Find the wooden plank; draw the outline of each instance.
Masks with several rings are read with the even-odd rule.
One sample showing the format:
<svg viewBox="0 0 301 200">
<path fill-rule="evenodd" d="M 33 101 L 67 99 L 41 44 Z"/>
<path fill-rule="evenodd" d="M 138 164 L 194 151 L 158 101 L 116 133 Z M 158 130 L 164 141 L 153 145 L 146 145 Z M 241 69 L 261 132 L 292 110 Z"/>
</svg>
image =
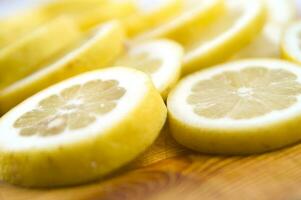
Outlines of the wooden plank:
<svg viewBox="0 0 301 200">
<path fill-rule="evenodd" d="M 134 162 L 113 176 L 101 181 L 86 185 L 68 188 L 41 190 L 35 190 L 15 187 L 5 184 L 0 185 L 0 199 L 3 200 L 108 200 L 137 200 L 141 199 L 158 200 L 165 200 L 178 199 L 185 200 L 214 199 L 233 200 L 237 199 L 242 200 L 246 199 L 259 200 L 265 199 L 270 200 L 296 200 L 301 199 L 301 189 L 299 188 L 301 184 L 301 145 L 295 146 L 274 152 L 265 154 L 246 157 L 229 157 L 202 155 L 188 150 L 176 144 L 165 129 L 154 145 Z"/>
</svg>

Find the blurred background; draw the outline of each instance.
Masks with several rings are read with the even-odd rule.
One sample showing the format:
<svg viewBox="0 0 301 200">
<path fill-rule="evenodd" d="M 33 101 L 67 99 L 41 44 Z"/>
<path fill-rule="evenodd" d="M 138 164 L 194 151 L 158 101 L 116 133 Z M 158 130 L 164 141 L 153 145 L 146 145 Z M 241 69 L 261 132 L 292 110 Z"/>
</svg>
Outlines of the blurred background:
<svg viewBox="0 0 301 200">
<path fill-rule="evenodd" d="M 51 1 L 52 0 L 0 0 L 0 17 L 6 16 L 12 14 L 17 11 L 20 10 L 25 9 L 23 8 L 33 7 L 43 3 Z M 296 0 L 296 2 L 299 12 L 299 16 L 301 13 L 301 0 Z M 142 1 L 148 3 L 146 2 L 151 2 L 152 4 L 158 2 L 163 1 L 165 0 L 140 0 Z"/>
</svg>

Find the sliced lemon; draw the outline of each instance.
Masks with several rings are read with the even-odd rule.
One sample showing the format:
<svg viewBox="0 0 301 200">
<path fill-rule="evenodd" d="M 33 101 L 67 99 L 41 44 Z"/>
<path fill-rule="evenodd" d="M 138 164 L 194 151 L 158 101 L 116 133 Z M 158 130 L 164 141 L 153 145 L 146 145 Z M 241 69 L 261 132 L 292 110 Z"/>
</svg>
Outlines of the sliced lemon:
<svg viewBox="0 0 301 200">
<path fill-rule="evenodd" d="M 301 138 L 301 68 L 297 65 L 285 61 L 268 59 L 255 59 L 224 64 L 210 69 L 192 74 L 180 82 L 168 97 L 169 123 L 172 134 L 179 143 L 197 151 L 210 153 L 229 154 L 240 154 L 259 153 L 283 147 L 298 142 Z"/>
<path fill-rule="evenodd" d="M 296 19 L 297 15 L 297 8 L 296 1 L 294 0 L 264 0 L 266 3 L 268 11 L 268 21 L 266 31 L 272 38 L 275 41 L 279 41 L 281 38 L 283 30 L 285 29 L 287 25 Z"/>
<path fill-rule="evenodd" d="M 132 37 L 140 33 L 150 29 L 166 21 L 180 12 L 182 5 L 183 0 L 157 0 L 153 1 L 145 0 L 133 0 L 136 4 L 136 12 L 130 16 L 124 19 L 123 22 L 129 36 Z"/>
<path fill-rule="evenodd" d="M 99 7 L 108 3 L 114 0 L 53 0 L 45 3 L 40 7 L 44 10 L 49 14 L 50 14 L 53 16 L 64 13 L 75 13 L 80 12 L 83 10 L 91 9 L 91 8 L 95 7 Z"/>
<path fill-rule="evenodd" d="M 79 74 L 83 72 L 100 68 L 105 66 L 114 61 L 115 58 L 121 54 L 124 48 L 123 44 L 124 38 L 124 33 L 122 27 L 119 23 L 114 21 L 115 22 L 108 22 L 96 30 L 92 31 L 93 33 L 82 41 L 79 46 L 61 56 L 60 58 L 56 58 L 53 62 L 45 66 L 39 70 L 20 80 L 9 86 L 0 90 L 0 113 L 4 113 L 17 104 L 35 93 L 51 85 L 72 76 Z M 59 38 L 56 42 L 60 41 Z"/>
<path fill-rule="evenodd" d="M 259 33 L 263 26 L 265 21 L 265 7 L 261 0 L 247 1 L 249 0 L 226 0 L 227 11 L 226 15 L 222 15 L 215 22 L 204 28 L 204 30 L 200 32 L 194 32 L 186 37 L 186 41 L 182 43 L 186 50 L 186 54 L 184 58 L 184 66 L 183 70 L 184 74 L 187 74 L 223 61 L 231 56 L 245 46 L 250 43 L 255 36 Z"/>
<path fill-rule="evenodd" d="M 0 179 L 17 185 L 38 187 L 72 185 L 87 182 L 103 176 L 122 166 L 132 160 L 150 146 L 158 135 L 166 119 L 166 107 L 160 95 L 156 90 L 148 76 L 141 72 L 127 68 L 113 68 L 91 72 L 81 75 L 60 83 L 45 90 L 28 99 L 9 112 L 0 119 L 1 136 L 0 143 Z"/>
<path fill-rule="evenodd" d="M 20 37 L 25 33 L 37 27 L 46 21 L 47 17 L 43 11 L 41 10 L 35 9 L 37 10 L 30 10 L 24 11 L 13 16 L 5 17 L 6 18 L 0 20 L 0 48 L 2 48 Z"/>
<path fill-rule="evenodd" d="M 125 18 L 129 16 L 134 12 L 136 12 L 136 8 L 134 3 L 132 1 L 128 0 L 113 0 L 108 3 L 108 4 L 98 7 L 93 8 L 79 13 L 74 13 L 73 16 L 74 20 L 77 21 L 82 30 L 87 30 L 94 27 L 99 24 L 109 20 L 116 19 L 120 19 Z"/>
<path fill-rule="evenodd" d="M 88 30 L 99 24 L 108 20 L 117 19 L 121 18 L 126 17 L 135 12 L 136 12 L 136 7 L 132 0 L 109 0 L 111 1 L 103 0 L 87 0 L 89 1 L 76 0 L 75 2 L 71 1 L 58 1 L 52 2 L 42 8 L 50 17 L 54 17 L 60 15 L 67 15 L 73 19 L 79 26 L 83 31 Z"/>
<path fill-rule="evenodd" d="M 223 0 L 185 0 L 181 13 L 165 23 L 143 33 L 132 39 L 132 42 L 137 42 L 154 38 L 158 38 L 165 37 L 178 41 L 183 41 L 187 37 L 187 33 L 196 32 L 198 31 L 197 28 L 205 26 L 224 13 L 225 7 Z"/>
<path fill-rule="evenodd" d="M 282 46 L 281 44 L 282 57 L 284 57 L 286 59 L 300 64 L 301 62 L 301 23 L 299 22 L 295 22 L 297 23 L 291 24 L 285 32 L 283 37 Z"/>
<path fill-rule="evenodd" d="M 276 58 L 280 56 L 280 45 L 283 32 L 286 28 L 292 21 L 296 19 L 297 14 L 296 13 L 296 6 L 293 0 L 262 0 L 266 3 L 268 12 L 268 18 L 266 24 L 261 33 L 252 43 L 244 48 L 235 55 L 234 59 L 242 58 L 261 57 L 272 57 Z"/>
<path fill-rule="evenodd" d="M 63 50 L 68 47 L 75 42 L 80 38 L 81 34 L 77 27 L 73 22 L 67 18 L 61 17 L 54 20 L 46 24 L 27 34 L 26 35 L 5 48 L 0 50 L 0 81 L 0 90 L 18 80 L 25 77 L 39 68 L 40 64 L 51 58 L 55 55 Z"/>
<path fill-rule="evenodd" d="M 173 41 L 167 40 L 154 40 L 130 47 L 128 51 L 116 61 L 116 65 L 131 67 L 137 69 L 146 73 L 150 75 L 157 89 L 159 90 L 163 97 L 165 99 L 170 90 L 179 79 L 182 65 L 183 50 L 181 46 Z"/>
</svg>

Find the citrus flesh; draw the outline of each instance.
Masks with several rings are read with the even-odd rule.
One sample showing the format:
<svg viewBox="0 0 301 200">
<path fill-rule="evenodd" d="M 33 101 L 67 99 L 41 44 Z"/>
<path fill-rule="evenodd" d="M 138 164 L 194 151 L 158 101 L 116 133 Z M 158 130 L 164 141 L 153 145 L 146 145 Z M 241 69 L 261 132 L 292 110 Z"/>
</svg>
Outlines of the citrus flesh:
<svg viewBox="0 0 301 200">
<path fill-rule="evenodd" d="M 260 153 L 278 148 L 298 142 L 301 138 L 300 136 L 301 102 L 301 69 L 297 65 L 287 62 L 279 60 L 267 60 L 255 59 L 224 64 L 205 71 L 198 72 L 189 76 L 180 82 L 168 98 L 169 122 L 172 134 L 178 142 L 192 149 L 199 151 L 208 153 L 231 154 L 241 154 Z"/>
<path fill-rule="evenodd" d="M 151 29 L 156 26 L 163 23 L 180 12 L 182 6 L 183 0 L 170 0 L 156 1 L 149 3 L 151 1 L 145 0 L 133 0 L 136 4 L 136 12 L 122 20 L 125 28 L 129 37 L 133 37 L 143 32 Z"/>
<path fill-rule="evenodd" d="M 267 8 L 267 20 L 265 25 L 261 33 L 256 37 L 252 43 L 245 47 L 234 56 L 233 59 L 252 58 L 278 58 L 281 56 L 280 47 L 281 42 L 284 31 L 290 23 L 296 19 L 297 15 L 295 7 L 296 7 L 294 0 L 263 0 Z"/>
<path fill-rule="evenodd" d="M 153 29 L 143 32 L 132 39 L 132 42 L 137 42 L 151 39 L 156 38 L 167 38 L 179 41 L 185 40 L 187 33 L 192 32 L 196 32 L 198 27 L 207 25 L 215 19 L 220 15 L 224 13 L 225 6 L 222 0 L 185 0 L 183 4 L 181 12 L 177 15 L 166 21 L 166 22 L 156 26 Z"/>
<path fill-rule="evenodd" d="M 215 22 L 210 24 L 203 29 L 203 31 L 197 32 L 193 32 L 186 37 L 186 40 L 181 42 L 185 49 L 186 53 L 184 59 L 183 73 L 186 74 L 205 68 L 218 63 L 224 61 L 252 41 L 255 36 L 259 33 L 263 26 L 265 21 L 265 10 L 264 5 L 260 0 L 252 1 L 241 0 L 243 1 L 226 0 L 227 11 L 226 14 L 219 17 Z"/>
<path fill-rule="evenodd" d="M 121 25 L 117 22 L 113 21 L 105 24 L 96 29 L 85 39 L 80 43 L 78 47 L 71 50 L 61 56 L 39 70 L 12 84 L 4 88 L 0 92 L 0 113 L 2 114 L 6 112 L 11 108 L 30 96 L 43 89 L 49 86 L 72 76 L 91 70 L 102 68 L 108 65 L 121 54 L 124 48 L 123 44 L 124 38 L 124 33 Z"/>
<path fill-rule="evenodd" d="M 166 114 L 166 107 L 160 95 L 156 90 L 148 76 L 141 72 L 127 68 L 116 67 L 108 69 L 86 73 L 62 82 L 47 89 L 27 99 L 2 117 L 0 121 L 1 132 L 2 136 L 0 140 L 0 179 L 11 183 L 24 186 L 37 187 L 62 186 L 83 183 L 102 177 L 132 160 L 149 146 L 156 138 L 165 122 Z"/>
<path fill-rule="evenodd" d="M 134 45 L 129 47 L 128 51 L 123 55 L 116 61 L 115 65 L 130 67 L 144 72 L 150 75 L 156 87 L 163 97 L 165 99 L 170 90 L 176 83 L 180 77 L 181 69 L 182 66 L 183 50 L 181 46 L 173 41 L 160 39 L 162 40 L 155 40 L 142 43 L 138 45 Z"/>
</svg>

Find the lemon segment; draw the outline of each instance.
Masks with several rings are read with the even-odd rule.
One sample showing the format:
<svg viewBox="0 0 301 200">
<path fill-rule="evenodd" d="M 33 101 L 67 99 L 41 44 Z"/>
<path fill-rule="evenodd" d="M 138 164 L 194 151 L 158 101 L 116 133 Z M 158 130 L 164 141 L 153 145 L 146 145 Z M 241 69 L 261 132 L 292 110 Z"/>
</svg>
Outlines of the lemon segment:
<svg viewBox="0 0 301 200">
<path fill-rule="evenodd" d="M 156 2 L 145 0 L 133 0 L 136 4 L 136 12 L 123 20 L 122 20 L 125 28 L 129 37 L 132 37 L 138 34 L 151 29 L 158 25 L 163 23 L 180 12 L 182 7 L 183 0 L 172 0 L 154 1 Z"/>
<path fill-rule="evenodd" d="M 164 124 L 166 117 L 166 107 L 160 95 L 156 90 L 148 76 L 141 72 L 127 68 L 116 67 L 113 68 L 86 73 L 55 85 L 31 97 L 10 111 L 0 119 L 1 134 L 0 145 L 0 179 L 10 183 L 23 186 L 38 187 L 63 186 L 84 183 L 104 176 L 131 161 L 153 143 Z"/>
<path fill-rule="evenodd" d="M 301 24 L 300 22 L 296 22 L 296 23 L 291 24 L 287 29 L 284 34 L 281 46 L 282 57 L 285 59 L 295 62 L 300 64 L 301 62 L 301 45 L 300 47 L 301 39 Z"/>
<path fill-rule="evenodd" d="M 251 58 L 261 57 L 270 58 L 279 58 L 281 54 L 280 49 L 280 45 L 282 37 L 284 31 L 291 22 L 295 20 L 297 15 L 295 2 L 292 0 L 263 0 L 267 7 L 267 21 L 260 35 L 256 37 L 252 43 L 244 48 L 235 55 L 232 59 Z"/>
<path fill-rule="evenodd" d="M 76 48 L 59 58 L 56 58 L 54 62 L 44 66 L 44 67 L 24 78 L 5 88 L 0 91 L 0 113 L 4 113 L 17 104 L 35 93 L 51 85 L 67 78 L 87 71 L 104 67 L 112 62 L 121 54 L 124 49 L 123 42 L 125 38 L 122 27 L 118 22 L 114 21 L 115 22 L 109 22 L 103 25 L 98 28 Z"/>
<path fill-rule="evenodd" d="M 72 21 L 67 18 L 57 18 L 49 23 L 42 26 L 31 32 L 13 43 L 5 48 L 0 50 L 0 79 L 1 81 L 0 86 L 0 90 L 7 86 L 37 70 L 40 66 L 40 64 L 51 58 L 78 40 L 81 36 L 81 34 L 77 27 Z"/>
<path fill-rule="evenodd" d="M 229 63 L 217 66 L 207 70 L 195 73 L 183 79 L 170 94 L 167 101 L 169 113 L 169 124 L 171 132 L 175 139 L 181 144 L 189 148 L 202 152 L 224 154 L 243 154 L 260 153 L 283 147 L 298 142 L 301 138 L 301 68 L 297 65 L 285 61 L 277 60 L 254 59 Z"/>
<path fill-rule="evenodd" d="M 184 62 L 183 73 L 186 74 L 202 69 L 223 61 L 231 56 L 245 46 L 250 43 L 255 36 L 260 32 L 265 22 L 265 9 L 264 5 L 260 0 L 250 1 L 243 0 L 237 1 L 228 0 L 226 2 L 228 11 L 213 23 L 208 26 L 201 32 L 188 34 L 185 42 L 181 42 L 186 50 L 186 54 L 184 58 Z"/>
<path fill-rule="evenodd" d="M 185 0 L 181 13 L 166 22 L 161 25 L 157 26 L 152 29 L 141 34 L 132 39 L 133 43 L 150 39 L 155 38 L 161 38 L 165 37 L 179 42 L 184 41 L 188 34 L 193 32 L 197 33 L 199 28 L 203 27 L 207 25 L 219 16 L 223 14 L 225 10 L 224 0 Z"/>
<path fill-rule="evenodd" d="M 5 17 L 5 18 L 0 20 L 0 48 L 2 48 L 22 36 L 22 35 L 39 26 L 47 20 L 47 16 L 42 10 L 36 9 L 37 10 L 33 10 L 25 11 L 14 16 Z"/>
<path fill-rule="evenodd" d="M 138 45 L 134 45 L 129 47 L 127 52 L 118 59 L 115 64 L 116 65 L 124 66 L 134 68 L 144 72 L 150 75 L 156 87 L 161 94 L 164 99 L 166 99 L 167 95 L 172 87 L 174 86 L 179 79 L 181 71 L 183 54 L 183 48 L 178 44 L 172 41 L 164 39 L 159 40 L 155 40 L 142 43 Z"/>
</svg>

